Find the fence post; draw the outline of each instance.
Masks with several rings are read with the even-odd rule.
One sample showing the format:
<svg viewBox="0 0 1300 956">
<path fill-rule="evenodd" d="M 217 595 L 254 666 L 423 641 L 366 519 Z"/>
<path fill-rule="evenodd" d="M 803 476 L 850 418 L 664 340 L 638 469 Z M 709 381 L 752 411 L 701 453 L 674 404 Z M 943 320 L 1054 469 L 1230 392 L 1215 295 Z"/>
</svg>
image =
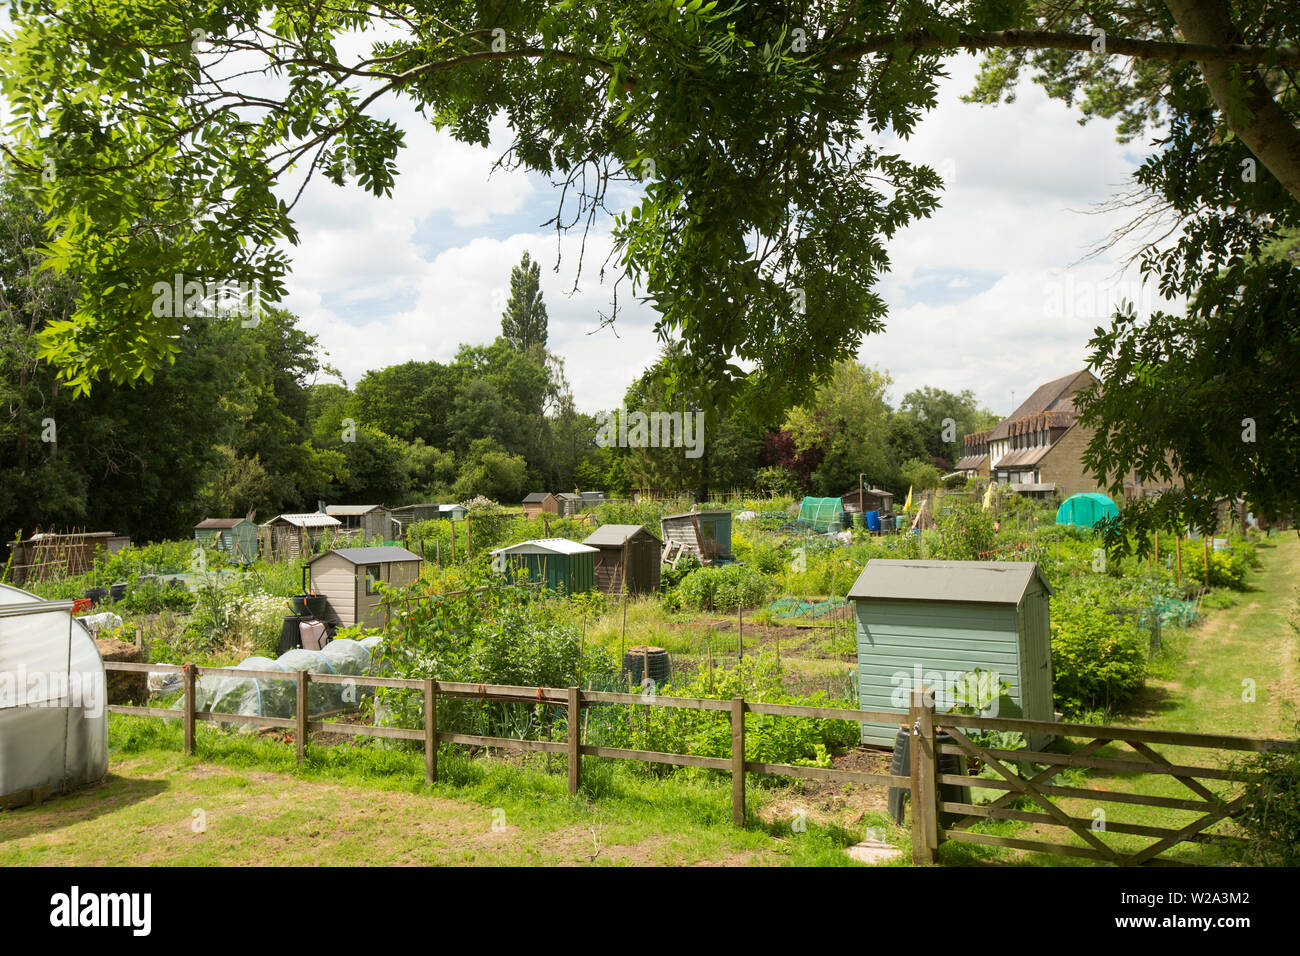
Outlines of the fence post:
<svg viewBox="0 0 1300 956">
<path fill-rule="evenodd" d="M 184 720 L 184 751 L 186 755 L 193 755 L 195 748 L 196 701 L 195 703 L 196 667 L 191 663 L 186 663 L 183 667 L 183 675 L 185 703 Z"/>
<path fill-rule="evenodd" d="M 568 789 L 571 794 L 578 794 L 580 784 L 581 708 L 581 692 L 579 687 L 571 685 L 568 689 Z"/>
<path fill-rule="evenodd" d="M 912 851 L 914 864 L 933 863 L 938 842 L 938 791 L 936 785 L 937 762 L 935 756 L 934 706 L 932 692 L 923 687 L 912 689 L 909 712 L 909 731 L 912 819 Z"/>
<path fill-rule="evenodd" d="M 743 697 L 736 697 L 732 699 L 731 716 L 732 742 L 732 765 L 731 770 L 732 782 L 733 823 L 742 828 L 745 824 L 745 702 Z"/>
<path fill-rule="evenodd" d="M 426 785 L 431 785 L 437 780 L 437 761 L 438 743 L 436 709 L 437 701 L 436 697 L 437 687 L 434 679 L 424 679 L 425 744 Z"/>
<path fill-rule="evenodd" d="M 308 672 L 299 669 L 297 676 L 296 689 L 296 709 L 297 763 L 300 768 L 303 763 L 305 755 L 307 727 L 307 690 Z"/>
</svg>

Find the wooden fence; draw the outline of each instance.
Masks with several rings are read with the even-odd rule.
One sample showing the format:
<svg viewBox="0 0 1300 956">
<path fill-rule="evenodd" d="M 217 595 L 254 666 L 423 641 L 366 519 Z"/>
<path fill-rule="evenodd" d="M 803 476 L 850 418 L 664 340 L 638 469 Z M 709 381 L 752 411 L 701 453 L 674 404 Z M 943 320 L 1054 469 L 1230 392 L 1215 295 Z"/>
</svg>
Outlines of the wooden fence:
<svg viewBox="0 0 1300 956">
<path fill-rule="evenodd" d="M 553 688 L 195 666 L 105 662 L 106 670 L 181 673 L 184 690 L 184 752 L 194 754 L 197 721 L 226 722 L 294 731 L 299 765 L 303 761 L 311 731 L 417 741 L 424 745 L 426 784 L 436 782 L 438 743 L 565 755 L 570 793 L 580 790 L 582 756 L 730 771 L 734 824 L 746 825 L 745 776 L 755 774 L 898 788 L 911 795 L 912 861 L 931 864 L 942 841 L 969 842 L 1087 858 L 1119 865 L 1170 864 L 1158 855 L 1183 842 L 1240 841 L 1234 837 L 1204 832 L 1241 809 L 1242 797 L 1221 798 L 1198 780 L 1247 781 L 1250 775 L 1230 768 L 1176 765 L 1151 748 L 1153 744 L 1236 752 L 1295 752 L 1300 744 L 1294 741 L 1107 726 L 945 714 L 935 711 L 932 690 L 913 689 L 905 724 L 898 713 L 757 702 L 738 697 L 726 700 L 584 690 L 578 687 Z M 748 760 L 745 751 L 745 714 L 899 723 L 909 729 L 909 776 Z M 725 757 L 646 751 L 585 744 L 582 740 L 582 708 L 602 704 L 679 708 L 729 714 L 732 752 Z M 437 726 L 437 702 L 440 697 L 558 707 L 567 713 L 565 740 L 533 740 L 460 733 Z M 424 726 L 417 729 L 329 721 L 307 714 L 307 690 L 311 683 L 399 689 L 422 693 Z M 195 711 L 195 681 L 204 674 L 296 683 L 295 716 L 291 718 Z M 1202 815 L 1179 829 L 1115 822 L 1101 832 L 1152 837 L 1155 841 L 1137 852 L 1123 853 L 1101 839 L 1091 819 L 1073 817 L 1051 800 L 1074 798 L 1197 812 Z M 1069 767 L 1172 776 L 1197 799 L 1056 785 L 1050 781 Z M 1070 752 L 1014 750 L 980 745 L 967 735 L 981 730 L 1014 731 L 1026 735 L 1088 738 L 1088 742 Z M 970 825 L 988 819 L 1015 820 L 1060 828 L 1076 835 L 1086 846 L 971 832 Z M 994 770 L 1000 779 L 943 773 L 938 757 L 946 753 L 976 759 Z M 943 800 L 942 786 L 973 786 L 1006 792 L 988 805 Z M 111 704 L 109 712 L 145 717 L 175 717 L 175 713 L 159 708 Z M 1095 755 L 1110 743 L 1126 743 L 1138 758 Z M 1010 805 L 1020 796 L 1034 802 L 1042 812 L 1021 810 Z M 962 817 L 947 827 L 940 825 L 945 815 Z"/>
</svg>

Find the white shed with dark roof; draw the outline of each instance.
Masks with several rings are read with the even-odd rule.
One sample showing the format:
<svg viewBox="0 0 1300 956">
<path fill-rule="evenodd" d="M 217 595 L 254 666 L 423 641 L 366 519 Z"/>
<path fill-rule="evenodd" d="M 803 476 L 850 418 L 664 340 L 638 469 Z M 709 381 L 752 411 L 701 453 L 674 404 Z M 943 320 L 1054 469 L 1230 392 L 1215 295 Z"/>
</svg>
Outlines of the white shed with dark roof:
<svg viewBox="0 0 1300 956">
<path fill-rule="evenodd" d="M 1050 631 L 1050 586 L 1035 562 L 990 562 L 870 559 L 848 594 L 856 617 L 859 697 L 862 709 L 898 712 L 902 718 L 908 710 L 908 691 L 917 686 L 931 686 L 942 692 L 935 702 L 944 711 L 952 704 L 944 698 L 958 677 L 978 669 L 993 673 L 1010 687 L 997 715 L 1051 722 L 1053 713 Z M 898 731 L 897 724 L 863 723 L 862 742 L 892 748 Z M 1046 740 L 1034 739 L 1030 745 L 1039 746 Z"/>
<path fill-rule="evenodd" d="M 340 626 L 362 625 L 381 628 L 386 621 L 379 584 L 395 588 L 410 584 L 418 578 L 423 558 L 401 547 L 384 546 L 332 549 L 308 561 L 312 589 L 326 598 L 326 619 Z"/>
</svg>

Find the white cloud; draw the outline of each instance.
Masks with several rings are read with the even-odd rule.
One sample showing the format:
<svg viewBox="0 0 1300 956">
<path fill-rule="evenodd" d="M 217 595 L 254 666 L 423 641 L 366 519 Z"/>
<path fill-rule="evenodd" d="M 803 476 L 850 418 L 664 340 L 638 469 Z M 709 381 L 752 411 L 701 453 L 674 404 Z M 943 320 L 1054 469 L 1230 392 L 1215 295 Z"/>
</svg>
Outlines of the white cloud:
<svg viewBox="0 0 1300 956">
<path fill-rule="evenodd" d="M 1101 121 L 1080 127 L 1077 112 L 1047 98 L 1038 87 L 1024 84 L 1015 103 L 990 108 L 961 103 L 959 96 L 970 89 L 976 60 L 965 56 L 952 63 L 953 77 L 942 85 L 938 105 L 909 140 L 892 144 L 905 158 L 928 163 L 951 178 L 937 213 L 908 227 L 888 246 L 893 268 L 879 288 L 890 307 L 886 332 L 865 339 L 859 356 L 892 371 L 895 402 L 908 390 L 930 385 L 956 391 L 969 388 L 996 412 L 1009 413 L 1012 391 L 1021 400 L 1039 384 L 1084 367 L 1093 328 L 1106 322 L 1119 297 L 1138 298 L 1136 270 L 1121 270 L 1123 249 L 1084 259 L 1124 219 L 1115 213 L 1098 213 L 1093 206 L 1115 193 L 1137 163 L 1133 147 L 1116 143 L 1112 125 Z M 1150 290 L 1144 291 L 1139 312 L 1159 306 Z M 971 282 L 970 276 L 988 277 L 993 281 Z"/>
</svg>

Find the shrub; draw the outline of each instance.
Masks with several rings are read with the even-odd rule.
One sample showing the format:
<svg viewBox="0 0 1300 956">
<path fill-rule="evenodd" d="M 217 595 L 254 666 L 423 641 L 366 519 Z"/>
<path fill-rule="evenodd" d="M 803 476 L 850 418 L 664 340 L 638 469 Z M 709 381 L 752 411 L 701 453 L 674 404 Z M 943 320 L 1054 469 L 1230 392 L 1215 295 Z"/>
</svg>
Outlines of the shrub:
<svg viewBox="0 0 1300 956">
<path fill-rule="evenodd" d="M 1250 756 L 1240 767 L 1253 775 L 1245 784 L 1242 811 L 1236 820 L 1252 840 L 1249 852 L 1254 862 L 1267 865 L 1300 866 L 1300 753 L 1263 753 Z"/>
<path fill-rule="evenodd" d="M 699 610 L 728 610 L 740 607 L 751 607 L 763 602 L 770 589 L 770 583 L 761 572 L 746 565 L 730 564 L 718 567 L 703 567 L 691 572 L 682 580 L 677 589 L 679 599 L 683 607 Z"/>
<path fill-rule="evenodd" d="M 592 707 L 586 737 L 599 745 L 720 757 L 730 755 L 731 735 L 729 715 L 724 712 L 650 706 L 633 714 L 624 704 Z M 852 721 L 752 714 L 746 718 L 746 759 L 777 763 L 830 766 L 830 755 L 856 745 L 860 738 L 860 725 Z M 712 675 L 700 671 L 687 680 L 673 680 L 654 689 L 661 696 L 722 699 L 742 696 L 751 701 L 828 706 L 829 701 L 823 691 L 794 699 L 781 691 L 781 672 L 771 657 L 746 662 L 744 668 L 717 669 Z M 651 772 L 669 772 L 664 767 Z"/>
<path fill-rule="evenodd" d="M 997 547 L 997 540 L 992 513 L 983 509 L 981 505 L 963 503 L 949 508 L 941 514 L 938 522 L 942 537 L 937 557 L 950 560 L 977 560 Z"/>
<path fill-rule="evenodd" d="M 1120 620 L 1107 613 L 1104 606 L 1084 594 L 1075 599 L 1054 600 L 1052 608 L 1052 659 L 1055 700 L 1067 715 L 1101 707 L 1110 710 L 1129 700 L 1143 684 L 1147 663 L 1146 659 L 1147 635 L 1135 622 Z"/>
<path fill-rule="evenodd" d="M 1209 583 L 1212 588 L 1228 588 L 1234 590 L 1245 590 L 1250 559 L 1244 554 L 1240 554 L 1235 551 L 1211 551 Z M 1187 581 L 1204 583 L 1205 579 L 1205 565 L 1203 549 L 1194 547 L 1183 551 L 1183 576 Z"/>
</svg>

